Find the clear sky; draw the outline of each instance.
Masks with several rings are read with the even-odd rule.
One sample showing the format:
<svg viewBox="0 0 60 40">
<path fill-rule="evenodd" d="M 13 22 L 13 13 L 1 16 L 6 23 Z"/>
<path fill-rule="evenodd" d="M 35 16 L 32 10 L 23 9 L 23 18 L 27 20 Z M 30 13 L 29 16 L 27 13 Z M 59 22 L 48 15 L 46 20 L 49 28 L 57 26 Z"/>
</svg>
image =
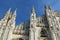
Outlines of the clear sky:
<svg viewBox="0 0 60 40">
<path fill-rule="evenodd" d="M 37 16 L 40 16 L 44 14 L 44 5 L 50 5 L 53 10 L 55 10 L 60 11 L 60 0 L 0 0 L 0 19 L 3 17 L 8 9 L 11 8 L 11 10 L 12 14 L 17 7 L 17 15 L 16 20 L 16 24 L 18 24 L 27 20 L 29 20 L 32 7 L 33 6 L 34 6 Z"/>
</svg>

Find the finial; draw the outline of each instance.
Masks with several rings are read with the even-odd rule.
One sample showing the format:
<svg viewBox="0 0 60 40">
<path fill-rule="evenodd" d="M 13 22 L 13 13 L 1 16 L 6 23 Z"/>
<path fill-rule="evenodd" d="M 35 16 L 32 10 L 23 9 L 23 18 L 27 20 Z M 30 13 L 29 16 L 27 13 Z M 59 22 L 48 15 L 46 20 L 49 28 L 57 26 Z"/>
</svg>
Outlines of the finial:
<svg viewBox="0 0 60 40">
<path fill-rule="evenodd" d="M 45 9 L 50 9 L 51 10 L 50 6 L 48 5 L 47 7 L 45 4 L 44 8 L 45 6 Z"/>
<path fill-rule="evenodd" d="M 16 15 L 16 10 L 15 10 L 12 16 L 15 17 Z"/>
<path fill-rule="evenodd" d="M 17 12 L 17 7 L 16 10 Z"/>
<path fill-rule="evenodd" d="M 34 7 L 33 5 L 31 12 L 33 12 L 31 13 L 35 12 Z"/>
<path fill-rule="evenodd" d="M 6 20 L 9 18 L 10 14 L 10 12 L 11 8 L 9 8 L 9 9 L 6 13 L 3 19 L 3 20 L 7 19 Z"/>
<path fill-rule="evenodd" d="M 8 8 L 10 9 L 6 12 L 5 16 L 11 15 L 10 14 L 11 8 Z"/>
<path fill-rule="evenodd" d="M 8 9 L 11 10 L 11 8 Z"/>
<path fill-rule="evenodd" d="M 11 10 L 11 8 L 9 8 L 8 12 L 12 11 Z"/>
</svg>

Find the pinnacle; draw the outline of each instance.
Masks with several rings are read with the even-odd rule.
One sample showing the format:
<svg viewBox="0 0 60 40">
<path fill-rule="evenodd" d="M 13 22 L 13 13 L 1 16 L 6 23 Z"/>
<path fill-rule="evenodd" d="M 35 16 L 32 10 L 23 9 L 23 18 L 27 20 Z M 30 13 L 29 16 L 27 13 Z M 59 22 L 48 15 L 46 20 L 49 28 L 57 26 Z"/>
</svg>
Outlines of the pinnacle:
<svg viewBox="0 0 60 40">
<path fill-rule="evenodd" d="M 13 14 L 12 16 L 15 17 L 16 15 L 16 10 L 18 9 L 16 9 Z"/>
<path fill-rule="evenodd" d="M 11 9 L 10 7 L 9 10 L 8 9 L 7 13 L 10 13 Z"/>
<path fill-rule="evenodd" d="M 51 9 L 50 6 L 46 6 L 45 4 L 45 9 Z"/>
<path fill-rule="evenodd" d="M 10 9 L 6 12 L 5 17 L 7 16 L 7 18 L 10 14 L 11 8 L 8 8 Z"/>
<path fill-rule="evenodd" d="M 35 11 L 33 6 L 31 12 L 34 13 Z"/>
</svg>

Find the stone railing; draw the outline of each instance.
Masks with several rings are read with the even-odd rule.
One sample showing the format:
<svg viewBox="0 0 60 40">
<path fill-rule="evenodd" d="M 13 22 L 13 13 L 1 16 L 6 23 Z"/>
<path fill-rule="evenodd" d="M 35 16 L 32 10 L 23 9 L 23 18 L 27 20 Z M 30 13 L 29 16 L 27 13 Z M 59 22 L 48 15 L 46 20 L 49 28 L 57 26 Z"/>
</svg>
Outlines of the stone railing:
<svg viewBox="0 0 60 40">
<path fill-rule="evenodd" d="M 13 34 L 24 35 L 25 35 L 25 30 L 15 30 L 13 33 Z"/>
</svg>

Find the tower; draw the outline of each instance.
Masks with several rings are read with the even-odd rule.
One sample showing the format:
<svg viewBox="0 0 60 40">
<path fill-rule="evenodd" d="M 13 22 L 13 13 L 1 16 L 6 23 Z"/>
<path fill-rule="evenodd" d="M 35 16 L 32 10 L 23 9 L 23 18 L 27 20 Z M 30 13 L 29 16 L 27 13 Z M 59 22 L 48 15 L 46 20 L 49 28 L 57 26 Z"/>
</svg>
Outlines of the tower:
<svg viewBox="0 0 60 40">
<path fill-rule="evenodd" d="M 31 11 L 30 20 L 30 31 L 29 40 L 35 40 L 35 33 L 36 21 L 36 14 L 34 8 L 34 6 Z"/>
</svg>

